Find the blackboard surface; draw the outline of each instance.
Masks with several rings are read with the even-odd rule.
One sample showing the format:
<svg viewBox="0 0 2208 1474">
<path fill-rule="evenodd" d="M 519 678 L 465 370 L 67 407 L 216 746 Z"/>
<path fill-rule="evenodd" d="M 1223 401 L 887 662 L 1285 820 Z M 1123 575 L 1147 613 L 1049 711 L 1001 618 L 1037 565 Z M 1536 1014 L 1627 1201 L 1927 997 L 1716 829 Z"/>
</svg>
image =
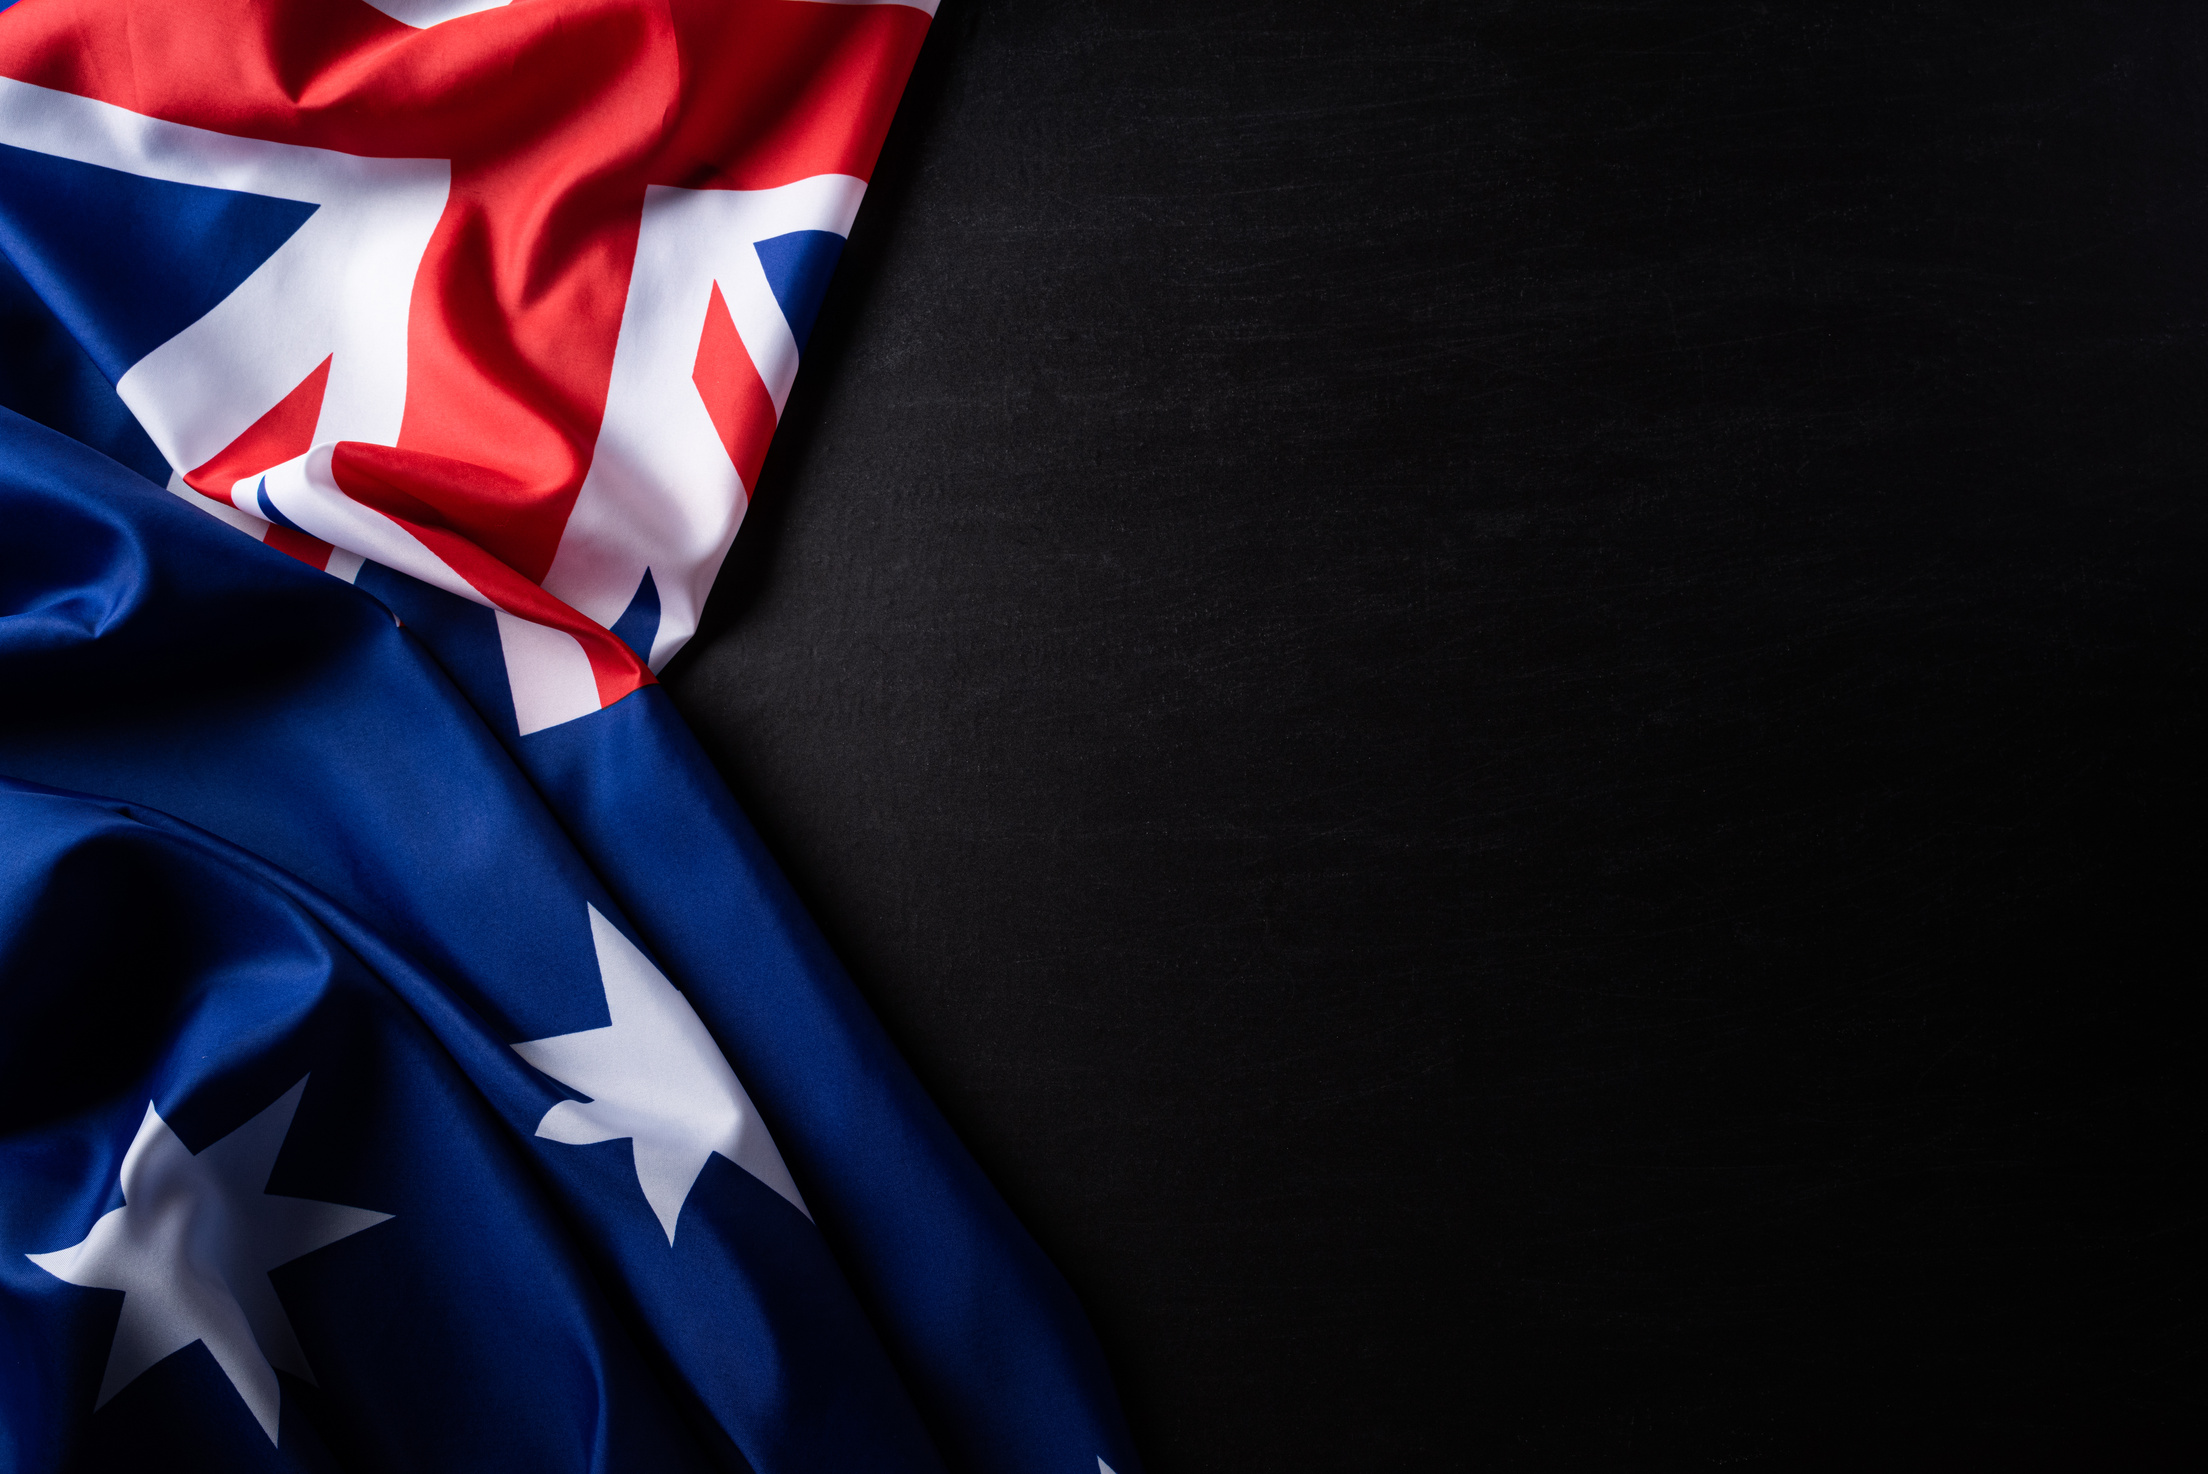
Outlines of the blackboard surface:
<svg viewBox="0 0 2208 1474">
<path fill-rule="evenodd" d="M 2163 5 L 1393 4 L 946 0 L 821 320 L 749 522 L 671 690 L 945 1112 L 1090 1308 L 1155 1471 L 2180 1465 L 2202 1442 L 2200 1160 L 2204 511 L 2208 454 L 2208 11 Z"/>
</svg>

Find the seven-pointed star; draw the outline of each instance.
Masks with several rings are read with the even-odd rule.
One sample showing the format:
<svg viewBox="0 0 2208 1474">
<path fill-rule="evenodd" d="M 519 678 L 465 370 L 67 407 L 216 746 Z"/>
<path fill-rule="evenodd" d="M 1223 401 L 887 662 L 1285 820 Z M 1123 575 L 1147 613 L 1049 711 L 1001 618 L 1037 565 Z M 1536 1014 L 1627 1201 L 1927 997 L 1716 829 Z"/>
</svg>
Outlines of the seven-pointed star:
<svg viewBox="0 0 2208 1474">
<path fill-rule="evenodd" d="M 639 1186 L 673 1246 L 680 1209 L 709 1156 L 718 1152 L 811 1216 L 754 1106 L 719 1048 L 683 994 L 603 915 L 589 907 L 592 935 L 611 1022 L 605 1027 L 515 1044 L 513 1048 L 532 1066 L 591 1099 L 556 1103 L 537 1125 L 537 1136 L 576 1146 L 629 1137 Z"/>
<path fill-rule="evenodd" d="M 119 1172 L 125 1203 L 100 1217 L 80 1244 L 27 1258 L 71 1285 L 124 1291 L 124 1300 L 95 1408 L 103 1405 L 147 1368 L 196 1341 L 204 1342 L 272 1443 L 278 1440 L 280 1397 L 276 1368 L 315 1380 L 267 1271 L 390 1218 L 388 1214 L 264 1192 L 307 1082 L 305 1078 L 238 1129 L 194 1156 L 150 1103 Z"/>
</svg>

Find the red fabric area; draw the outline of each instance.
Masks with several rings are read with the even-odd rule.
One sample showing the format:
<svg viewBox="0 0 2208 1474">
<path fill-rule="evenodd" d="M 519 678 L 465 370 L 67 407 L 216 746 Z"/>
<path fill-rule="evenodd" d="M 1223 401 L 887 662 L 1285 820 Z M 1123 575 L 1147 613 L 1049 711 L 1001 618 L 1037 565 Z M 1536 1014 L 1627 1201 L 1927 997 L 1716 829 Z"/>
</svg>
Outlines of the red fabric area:
<svg viewBox="0 0 2208 1474">
<path fill-rule="evenodd" d="M 266 545 L 285 553 L 317 569 L 325 570 L 333 550 L 332 545 L 310 535 L 271 523 L 264 541 Z"/>
<path fill-rule="evenodd" d="M 196 490 L 228 504 L 233 483 L 311 450 L 332 360 L 326 357 L 307 377 L 228 446 L 199 467 L 185 473 L 182 479 Z"/>
<path fill-rule="evenodd" d="M 669 10 L 678 39 L 682 76 L 659 167 L 679 171 L 651 181 L 690 187 L 767 188 L 819 173 L 841 173 L 868 179 L 930 21 L 926 14 L 907 5 L 818 5 L 776 0 L 671 0 Z M 841 12 L 834 20 L 811 12 Z"/>
<path fill-rule="evenodd" d="M 484 550 L 445 512 L 447 507 L 501 502 L 502 474 L 471 462 L 355 442 L 341 442 L 334 448 L 331 471 L 340 489 L 353 500 L 378 511 L 406 530 L 494 605 L 534 622 L 566 631 L 578 640 L 592 668 L 602 706 L 656 680 L 648 667 L 623 641 Z"/>
</svg>

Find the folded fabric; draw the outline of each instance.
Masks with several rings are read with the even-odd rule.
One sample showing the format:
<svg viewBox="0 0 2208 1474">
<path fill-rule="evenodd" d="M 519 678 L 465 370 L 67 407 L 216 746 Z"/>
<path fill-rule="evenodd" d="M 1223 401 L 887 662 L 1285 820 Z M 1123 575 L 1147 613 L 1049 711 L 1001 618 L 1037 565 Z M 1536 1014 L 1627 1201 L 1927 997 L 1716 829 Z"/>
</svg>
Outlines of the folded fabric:
<svg viewBox="0 0 2208 1474">
<path fill-rule="evenodd" d="M 88 445 L 0 409 L 0 998 L 0 1467 L 221 1463 L 222 1467 L 1091 1470 L 1135 1467 L 1106 1373 L 1077 1304 L 915 1085 L 657 685 L 579 719 L 521 734 L 493 610 L 366 561 L 350 585 L 222 526 Z"/>
</svg>

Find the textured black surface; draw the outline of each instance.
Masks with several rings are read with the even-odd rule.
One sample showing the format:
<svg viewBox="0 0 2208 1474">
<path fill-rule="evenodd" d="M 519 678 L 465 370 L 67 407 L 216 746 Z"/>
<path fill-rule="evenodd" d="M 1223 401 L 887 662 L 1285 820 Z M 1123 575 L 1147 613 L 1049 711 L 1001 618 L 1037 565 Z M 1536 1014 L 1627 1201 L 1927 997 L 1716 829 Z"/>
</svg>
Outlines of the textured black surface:
<svg viewBox="0 0 2208 1474">
<path fill-rule="evenodd" d="M 2204 513 L 2208 394 L 2208 24 L 2197 7 L 1618 4 L 946 3 L 831 295 L 752 515 L 672 689 L 916 1069 L 1094 1314 L 1154 1471 L 1799 1466 L 1837 1458 L 2126 1468 L 2200 1437 L 2199 1039 Z"/>
</svg>

